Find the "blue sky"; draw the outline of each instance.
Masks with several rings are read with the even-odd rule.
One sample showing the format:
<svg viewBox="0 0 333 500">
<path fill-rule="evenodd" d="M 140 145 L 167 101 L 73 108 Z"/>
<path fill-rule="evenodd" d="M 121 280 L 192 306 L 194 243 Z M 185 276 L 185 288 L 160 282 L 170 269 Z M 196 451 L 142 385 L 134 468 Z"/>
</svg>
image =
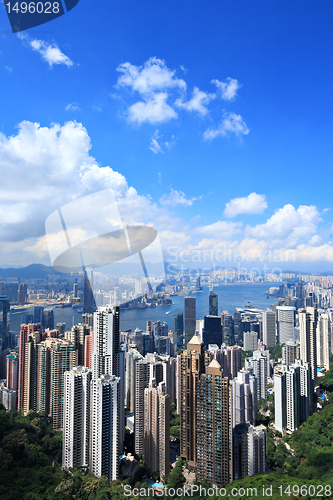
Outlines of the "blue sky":
<svg viewBox="0 0 333 500">
<path fill-rule="evenodd" d="M 0 7 L 0 134 L 0 167 L 3 184 L 0 188 L 0 210 L 1 264 L 25 264 L 31 262 L 49 262 L 45 238 L 44 220 L 52 211 L 76 197 L 108 187 L 115 189 L 116 195 L 126 201 L 128 214 L 135 214 L 138 222 L 151 223 L 158 229 L 167 258 L 170 245 L 177 254 L 209 251 L 241 256 L 241 260 L 265 262 L 271 258 L 286 261 L 281 268 L 333 269 L 331 190 L 332 148 L 332 4 L 328 1 L 192 1 L 142 2 L 132 1 L 80 0 L 78 6 L 66 15 L 40 27 L 12 35 L 4 7 Z"/>
</svg>

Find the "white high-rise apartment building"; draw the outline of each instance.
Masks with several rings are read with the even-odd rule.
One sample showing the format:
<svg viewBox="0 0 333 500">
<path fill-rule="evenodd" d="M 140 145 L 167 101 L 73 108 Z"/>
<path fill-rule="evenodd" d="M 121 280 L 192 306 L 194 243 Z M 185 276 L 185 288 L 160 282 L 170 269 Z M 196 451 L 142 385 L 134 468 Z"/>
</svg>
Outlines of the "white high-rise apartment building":
<svg viewBox="0 0 333 500">
<path fill-rule="evenodd" d="M 256 474 L 266 472 L 267 443 L 267 430 L 265 426 L 261 425 L 255 427 L 251 425 L 248 431 L 248 475 L 251 476 Z"/>
<path fill-rule="evenodd" d="M 233 379 L 230 383 L 232 387 L 232 395 L 233 427 L 243 423 L 249 423 L 255 426 L 257 414 L 257 380 L 247 369 L 243 369 L 238 372 L 237 378 Z"/>
<path fill-rule="evenodd" d="M 316 336 L 317 348 L 317 366 L 326 370 L 329 370 L 329 368 L 331 357 L 331 330 L 330 320 L 328 314 L 321 313 L 318 320 Z"/>
<path fill-rule="evenodd" d="M 277 314 L 277 321 L 278 341 L 279 345 L 284 344 L 288 341 L 294 339 L 295 315 L 296 313 L 296 308 L 289 306 L 276 306 Z"/>
<path fill-rule="evenodd" d="M 122 453 L 123 448 L 125 421 L 124 407 L 125 403 L 125 353 L 120 348 L 119 317 L 119 306 L 107 307 L 100 307 L 94 314 L 94 327 L 93 342 L 92 365 L 92 377 L 95 381 L 103 375 L 113 375 L 120 378 L 119 386 L 118 411 L 119 425 L 118 444 L 119 452 Z"/>
<path fill-rule="evenodd" d="M 119 441 L 118 437 L 121 423 L 119 417 L 119 390 L 120 378 L 109 374 L 105 374 L 96 379 L 91 381 L 91 416 L 90 465 L 89 470 L 97 477 L 106 476 L 110 481 L 118 479 L 119 449 L 118 445 Z M 121 404 L 123 407 L 123 400 Z"/>
<path fill-rule="evenodd" d="M 306 309 L 300 310 L 299 315 L 300 339 L 300 359 L 304 362 L 309 363 L 311 367 L 311 377 L 313 381 L 314 387 L 317 385 L 317 336 L 318 314 L 317 309 L 313 307 L 307 307 Z"/>
<path fill-rule="evenodd" d="M 289 366 L 293 365 L 296 359 L 300 359 L 300 347 L 299 342 L 293 340 L 289 340 L 282 348 L 282 360 L 283 364 L 285 364 Z"/>
<path fill-rule="evenodd" d="M 263 340 L 263 344 L 267 347 L 274 347 L 276 344 L 276 317 L 275 312 L 267 310 L 263 312 L 262 317 L 262 324 Z"/>
<path fill-rule="evenodd" d="M 253 374 L 257 380 L 257 395 L 258 399 L 267 399 L 267 394 L 269 371 L 270 366 L 269 361 L 269 351 L 253 351 L 253 357 L 246 360 L 245 365 L 246 368 L 252 368 Z"/>
<path fill-rule="evenodd" d="M 258 346 L 258 333 L 256 332 L 252 332 L 248 331 L 250 332 L 244 332 L 243 335 L 243 351 L 252 351 L 257 350 Z"/>
<path fill-rule="evenodd" d="M 64 374 L 64 406 L 63 413 L 64 417 L 63 424 L 63 443 L 62 464 L 64 468 L 71 468 L 89 465 L 90 420 L 90 384 L 92 375 L 91 370 L 86 367 L 80 366 L 76 366 Z"/>
<path fill-rule="evenodd" d="M 304 363 L 300 360 L 296 360 L 293 366 L 282 365 L 279 371 L 275 373 L 274 380 L 275 416 L 275 429 L 283 434 L 287 430 L 292 432 L 298 428 L 302 422 L 306 421 L 312 412 L 312 390 L 311 369 L 309 363 Z"/>
</svg>

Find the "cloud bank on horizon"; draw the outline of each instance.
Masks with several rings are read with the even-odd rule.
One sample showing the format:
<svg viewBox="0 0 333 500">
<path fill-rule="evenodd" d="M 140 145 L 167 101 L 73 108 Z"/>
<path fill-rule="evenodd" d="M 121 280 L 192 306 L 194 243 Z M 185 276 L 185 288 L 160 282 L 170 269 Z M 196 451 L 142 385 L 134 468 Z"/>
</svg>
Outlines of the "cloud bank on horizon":
<svg viewBox="0 0 333 500">
<path fill-rule="evenodd" d="M 113 190 L 126 224 L 151 224 L 158 230 L 164 249 L 166 260 L 181 260 L 182 256 L 195 256 L 195 263 L 204 262 L 207 255 L 214 255 L 219 262 L 234 260 L 260 260 L 264 262 L 268 253 L 277 260 L 288 262 L 294 260 L 302 262 L 333 262 L 333 247 L 330 236 L 329 212 L 312 205 L 270 207 L 265 195 L 253 192 L 245 196 L 223 201 L 221 195 L 221 206 L 215 207 L 213 212 L 219 219 L 203 224 L 200 217 L 188 218 L 186 211 L 200 203 L 202 207 L 207 201 L 206 196 L 190 196 L 182 186 L 172 188 L 158 199 L 154 199 L 154 193 L 140 194 L 128 182 L 117 166 L 101 166 L 89 153 L 92 146 L 87 129 L 80 123 L 74 121 L 42 127 L 39 123 L 24 121 L 19 124 L 17 134 L 8 137 L 0 132 L 0 169 L 2 181 L 0 188 L 0 229 L 2 264 L 25 264 L 38 261 L 48 263 L 48 251 L 45 239 L 44 223 L 49 214 L 63 205 L 77 198 L 108 188 Z M 97 218 L 104 207 L 90 206 L 91 216 Z M 243 220 L 232 221 L 223 219 L 223 214 L 226 219 L 239 218 Z M 148 82 L 143 82 L 141 88 L 147 88 Z M 274 209 L 265 219 L 263 214 Z"/>
</svg>

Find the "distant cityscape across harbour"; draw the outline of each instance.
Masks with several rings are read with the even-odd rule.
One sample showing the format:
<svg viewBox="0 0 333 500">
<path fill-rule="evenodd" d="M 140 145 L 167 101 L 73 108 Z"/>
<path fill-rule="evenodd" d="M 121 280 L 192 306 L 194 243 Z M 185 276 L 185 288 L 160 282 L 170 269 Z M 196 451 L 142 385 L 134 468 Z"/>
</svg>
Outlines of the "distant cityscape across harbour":
<svg viewBox="0 0 333 500">
<path fill-rule="evenodd" d="M 214 287 L 214 291 L 218 295 L 219 305 L 219 312 L 226 309 L 229 313 L 233 313 L 238 307 L 244 307 L 248 304 L 256 308 L 264 309 L 269 308 L 271 304 L 275 302 L 274 298 L 265 294 L 269 287 L 269 282 L 256 284 L 252 283 L 244 284 L 221 284 Z M 159 306 L 151 308 L 121 310 L 120 319 L 120 328 L 122 331 L 133 330 L 137 327 L 145 331 L 147 321 L 165 321 L 171 330 L 173 327 L 173 316 L 178 312 L 184 312 L 184 295 L 173 295 L 171 298 L 174 304 L 166 306 Z M 70 307 L 51 306 L 54 312 L 54 323 L 66 323 L 66 330 L 70 330 L 73 325 L 81 322 L 82 316 L 78 309 Z M 202 291 L 191 294 L 196 298 L 196 318 L 199 319 L 208 314 L 208 304 L 209 286 L 203 286 Z M 25 322 L 25 316 L 33 312 L 33 308 L 26 307 L 21 309 L 16 308 L 10 312 L 10 328 L 12 332 L 19 333 L 21 323 Z M 278 282 L 273 284 L 278 287 Z"/>
</svg>

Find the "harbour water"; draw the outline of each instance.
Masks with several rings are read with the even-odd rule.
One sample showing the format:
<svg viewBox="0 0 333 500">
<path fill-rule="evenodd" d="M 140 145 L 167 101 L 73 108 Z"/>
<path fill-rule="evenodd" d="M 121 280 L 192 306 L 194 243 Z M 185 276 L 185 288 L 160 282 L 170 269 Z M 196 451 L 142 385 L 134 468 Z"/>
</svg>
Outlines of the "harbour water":
<svg viewBox="0 0 333 500">
<path fill-rule="evenodd" d="M 265 283 L 263 284 L 244 284 L 222 285 L 214 287 L 214 291 L 218 296 L 218 303 L 219 311 L 226 310 L 232 314 L 239 307 L 244 307 L 249 303 L 256 308 L 269 308 L 271 303 L 275 302 L 274 298 L 269 297 L 265 293 L 271 284 Z M 178 312 L 184 312 L 184 296 L 178 295 L 171 297 L 173 304 L 169 306 L 160 306 L 152 308 L 121 310 L 120 319 L 120 327 L 122 331 L 129 330 L 133 330 L 137 327 L 145 331 L 147 320 L 156 321 L 160 320 L 168 323 L 169 329 L 173 329 L 173 316 Z M 73 325 L 81 322 L 82 318 L 82 314 L 76 309 L 69 307 L 64 308 L 54 307 L 54 319 L 55 325 L 58 323 L 66 323 L 66 330 L 70 329 Z M 208 301 L 209 291 L 208 287 L 204 286 L 202 292 L 198 292 L 192 295 L 196 298 L 196 313 L 197 319 L 203 318 L 209 311 Z M 33 308 L 27 308 L 20 310 L 13 310 L 11 313 L 11 319 L 10 330 L 19 334 L 20 324 L 25 321 L 25 315 L 33 313 Z"/>
</svg>

